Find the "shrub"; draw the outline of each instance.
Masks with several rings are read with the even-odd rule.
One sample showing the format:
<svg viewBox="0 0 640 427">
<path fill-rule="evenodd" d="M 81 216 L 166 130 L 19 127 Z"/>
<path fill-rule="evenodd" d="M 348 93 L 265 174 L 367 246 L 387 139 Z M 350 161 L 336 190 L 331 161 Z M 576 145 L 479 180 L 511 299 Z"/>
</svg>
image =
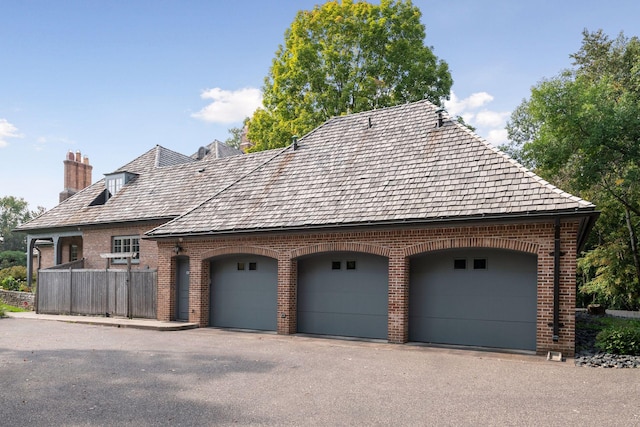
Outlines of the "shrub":
<svg viewBox="0 0 640 427">
<path fill-rule="evenodd" d="M 630 355 L 640 355 L 640 322 L 635 321 L 624 324 L 611 325 L 599 332 L 596 338 L 596 347 L 608 353 Z"/>
<path fill-rule="evenodd" d="M 21 282 L 17 280 L 11 276 L 8 276 L 1 281 L 0 284 L 5 290 L 14 291 L 18 291 L 20 287 Z"/>
<path fill-rule="evenodd" d="M 0 253 L 0 269 L 8 268 L 14 266 L 26 266 L 26 253 L 22 251 L 4 251 Z"/>
<path fill-rule="evenodd" d="M 26 281 L 27 272 L 26 267 L 22 266 L 14 266 L 0 270 L 0 283 L 7 277 L 11 277 L 19 281 Z"/>
</svg>

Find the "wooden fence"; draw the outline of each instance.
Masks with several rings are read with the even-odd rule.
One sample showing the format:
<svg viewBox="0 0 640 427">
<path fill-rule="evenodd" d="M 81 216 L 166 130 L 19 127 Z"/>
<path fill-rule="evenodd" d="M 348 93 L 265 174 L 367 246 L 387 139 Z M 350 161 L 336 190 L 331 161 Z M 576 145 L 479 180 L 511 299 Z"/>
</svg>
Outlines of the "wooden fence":
<svg viewBox="0 0 640 427">
<path fill-rule="evenodd" d="M 54 314 L 110 315 L 143 318 L 156 318 L 157 296 L 157 270 L 98 270 L 86 269 L 64 270 L 47 270 L 39 270 L 38 276 L 37 299 L 37 313 Z"/>
</svg>

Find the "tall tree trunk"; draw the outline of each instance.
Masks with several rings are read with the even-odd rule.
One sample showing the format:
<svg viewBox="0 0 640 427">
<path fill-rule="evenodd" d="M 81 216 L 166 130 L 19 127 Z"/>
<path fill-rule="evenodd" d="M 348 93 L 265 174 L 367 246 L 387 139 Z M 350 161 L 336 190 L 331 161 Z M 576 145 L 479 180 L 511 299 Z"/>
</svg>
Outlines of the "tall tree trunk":
<svg viewBox="0 0 640 427">
<path fill-rule="evenodd" d="M 632 291 L 630 297 L 632 300 L 631 302 L 635 307 L 638 303 L 638 298 L 640 294 L 640 257 L 638 253 L 638 244 L 636 235 L 631 219 L 631 211 L 625 207 L 625 216 L 627 227 L 629 232 L 630 242 L 634 264 L 636 271 L 637 281 L 638 279 L 637 285 Z"/>
</svg>

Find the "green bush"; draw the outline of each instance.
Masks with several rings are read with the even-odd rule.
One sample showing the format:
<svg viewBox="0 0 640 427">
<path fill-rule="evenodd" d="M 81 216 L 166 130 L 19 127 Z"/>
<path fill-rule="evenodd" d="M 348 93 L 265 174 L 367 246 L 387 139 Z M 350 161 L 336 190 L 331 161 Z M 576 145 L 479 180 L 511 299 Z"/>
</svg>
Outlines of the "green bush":
<svg viewBox="0 0 640 427">
<path fill-rule="evenodd" d="M 10 276 L 5 278 L 0 282 L 1 287 L 6 290 L 13 291 L 18 291 L 20 288 L 21 282 Z"/>
<path fill-rule="evenodd" d="M 14 266 L 26 266 L 27 257 L 26 259 L 26 253 L 22 251 L 2 251 L 0 254 L 0 269 L 8 268 Z"/>
<path fill-rule="evenodd" d="M 26 281 L 27 271 L 26 267 L 22 266 L 14 266 L 0 270 L 0 283 L 7 277 L 11 277 L 19 281 Z"/>
<path fill-rule="evenodd" d="M 630 355 L 640 355 L 640 322 L 636 321 L 623 324 L 611 325 L 599 332 L 596 338 L 596 347 L 608 353 Z"/>
</svg>

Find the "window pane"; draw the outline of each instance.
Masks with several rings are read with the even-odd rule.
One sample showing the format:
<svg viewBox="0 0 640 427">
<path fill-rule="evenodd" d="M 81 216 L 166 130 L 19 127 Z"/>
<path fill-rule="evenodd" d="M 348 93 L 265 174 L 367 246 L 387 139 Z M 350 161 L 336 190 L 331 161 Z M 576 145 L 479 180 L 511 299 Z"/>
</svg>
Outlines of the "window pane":
<svg viewBox="0 0 640 427">
<path fill-rule="evenodd" d="M 483 270 L 487 268 L 487 260 L 485 259 L 474 259 L 474 269 L 478 269 Z"/>
<path fill-rule="evenodd" d="M 466 269 L 466 259 L 455 259 L 454 262 L 454 269 L 458 269 L 458 270 L 462 269 Z"/>
</svg>

